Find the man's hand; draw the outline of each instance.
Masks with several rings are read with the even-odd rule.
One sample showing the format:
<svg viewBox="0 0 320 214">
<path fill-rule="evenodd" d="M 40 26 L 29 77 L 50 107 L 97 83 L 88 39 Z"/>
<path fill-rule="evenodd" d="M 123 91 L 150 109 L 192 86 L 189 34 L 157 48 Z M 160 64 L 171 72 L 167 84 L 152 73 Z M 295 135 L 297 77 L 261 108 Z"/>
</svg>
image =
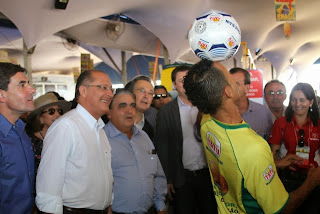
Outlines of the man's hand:
<svg viewBox="0 0 320 214">
<path fill-rule="evenodd" d="M 320 185 L 320 167 L 316 168 L 311 164 L 310 165 L 310 169 L 309 167 L 308 174 L 306 180 L 308 182 L 309 182 L 313 183 L 313 187 L 315 187 L 319 185 Z"/>
<path fill-rule="evenodd" d="M 107 214 L 112 214 L 111 204 L 108 208 L 108 210 Z"/>
<path fill-rule="evenodd" d="M 293 171 L 297 170 L 296 169 L 293 165 L 301 165 L 301 164 L 305 159 L 302 158 L 297 156 L 296 154 L 289 154 L 284 157 L 278 160 L 275 160 L 276 167 L 279 168 L 283 168 L 288 167 Z"/>
<path fill-rule="evenodd" d="M 160 210 L 162 211 L 158 211 L 157 214 L 166 214 L 166 210 Z"/>
<path fill-rule="evenodd" d="M 173 199 L 172 193 L 176 193 L 175 192 L 173 185 L 174 184 L 167 184 L 167 195 L 169 200 L 172 201 Z"/>
</svg>

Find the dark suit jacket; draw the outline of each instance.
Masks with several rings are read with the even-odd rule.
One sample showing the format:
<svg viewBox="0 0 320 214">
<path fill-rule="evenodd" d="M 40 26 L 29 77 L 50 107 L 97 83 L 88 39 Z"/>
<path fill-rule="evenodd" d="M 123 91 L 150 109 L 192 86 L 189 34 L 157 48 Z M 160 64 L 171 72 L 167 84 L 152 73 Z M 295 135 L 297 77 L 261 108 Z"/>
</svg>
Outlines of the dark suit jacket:
<svg viewBox="0 0 320 214">
<path fill-rule="evenodd" d="M 155 144 L 156 150 L 167 178 L 167 183 L 173 185 L 178 188 L 185 184 L 186 178 L 185 171 L 183 166 L 182 157 L 183 137 L 181 124 L 180 115 L 177 99 L 174 100 L 160 108 L 157 115 L 156 125 Z"/>
<path fill-rule="evenodd" d="M 154 141 L 154 130 L 152 126 L 148 121 L 149 120 L 145 119 L 144 127 L 141 129 L 146 132 L 151 140 L 152 141 Z"/>
</svg>

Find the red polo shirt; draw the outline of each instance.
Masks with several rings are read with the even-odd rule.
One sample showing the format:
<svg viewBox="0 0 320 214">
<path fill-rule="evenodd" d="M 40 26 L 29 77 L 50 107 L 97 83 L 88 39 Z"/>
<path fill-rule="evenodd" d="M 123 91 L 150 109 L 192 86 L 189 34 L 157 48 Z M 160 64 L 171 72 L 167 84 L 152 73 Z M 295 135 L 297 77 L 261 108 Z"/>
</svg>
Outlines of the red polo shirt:
<svg viewBox="0 0 320 214">
<path fill-rule="evenodd" d="M 287 154 L 295 154 L 296 152 L 297 141 L 300 139 L 300 135 L 298 134 L 298 130 L 302 128 L 305 134 L 304 137 L 306 145 L 310 146 L 309 163 L 311 163 L 316 167 L 319 165 L 314 161 L 315 153 L 320 145 L 319 140 L 320 130 L 319 126 L 313 126 L 312 121 L 308 117 L 308 121 L 300 128 L 296 121 L 295 116 L 293 116 L 292 121 L 288 122 L 286 121 L 286 117 L 278 118 L 280 119 L 275 120 L 271 133 L 269 140 L 269 143 L 272 144 L 280 145 L 283 140 L 285 146 L 288 151 Z M 320 119 L 318 123 L 320 126 Z"/>
</svg>

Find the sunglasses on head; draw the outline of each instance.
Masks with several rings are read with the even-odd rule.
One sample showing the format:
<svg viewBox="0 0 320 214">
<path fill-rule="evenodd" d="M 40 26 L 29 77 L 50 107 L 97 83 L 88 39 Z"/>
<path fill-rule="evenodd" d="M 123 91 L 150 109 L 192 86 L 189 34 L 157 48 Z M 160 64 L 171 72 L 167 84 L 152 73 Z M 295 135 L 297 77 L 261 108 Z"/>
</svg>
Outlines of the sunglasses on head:
<svg viewBox="0 0 320 214">
<path fill-rule="evenodd" d="M 167 96 L 167 94 L 154 94 L 153 97 L 155 99 L 160 99 L 162 96 L 162 98 L 166 98 Z"/>
<path fill-rule="evenodd" d="M 47 110 L 42 112 L 41 114 L 48 113 L 50 115 L 54 115 L 56 111 L 60 114 L 58 115 L 63 115 L 63 110 L 61 109 L 55 109 L 51 108 Z"/>
<path fill-rule="evenodd" d="M 300 135 L 300 139 L 298 141 L 298 146 L 300 147 L 304 147 L 305 143 L 304 136 L 305 138 L 305 133 L 303 129 L 301 129 L 298 131 L 299 137 Z"/>
</svg>

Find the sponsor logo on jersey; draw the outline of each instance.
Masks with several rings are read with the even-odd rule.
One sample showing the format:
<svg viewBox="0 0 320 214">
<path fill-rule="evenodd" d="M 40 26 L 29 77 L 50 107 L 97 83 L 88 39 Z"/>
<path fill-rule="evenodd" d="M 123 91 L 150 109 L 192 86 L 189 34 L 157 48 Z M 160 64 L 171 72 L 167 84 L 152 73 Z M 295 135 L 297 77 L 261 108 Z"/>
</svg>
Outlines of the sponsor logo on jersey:
<svg viewBox="0 0 320 214">
<path fill-rule="evenodd" d="M 212 133 L 208 132 L 207 133 L 207 142 L 209 146 L 209 147 L 213 153 L 215 155 L 219 157 L 221 154 L 221 144 L 218 140 Z"/>
<path fill-rule="evenodd" d="M 319 140 L 318 133 L 312 133 L 312 140 Z"/>
<path fill-rule="evenodd" d="M 263 173 L 264 179 L 268 182 L 267 185 L 270 183 L 275 175 L 275 172 L 271 163 L 264 171 Z"/>
</svg>

